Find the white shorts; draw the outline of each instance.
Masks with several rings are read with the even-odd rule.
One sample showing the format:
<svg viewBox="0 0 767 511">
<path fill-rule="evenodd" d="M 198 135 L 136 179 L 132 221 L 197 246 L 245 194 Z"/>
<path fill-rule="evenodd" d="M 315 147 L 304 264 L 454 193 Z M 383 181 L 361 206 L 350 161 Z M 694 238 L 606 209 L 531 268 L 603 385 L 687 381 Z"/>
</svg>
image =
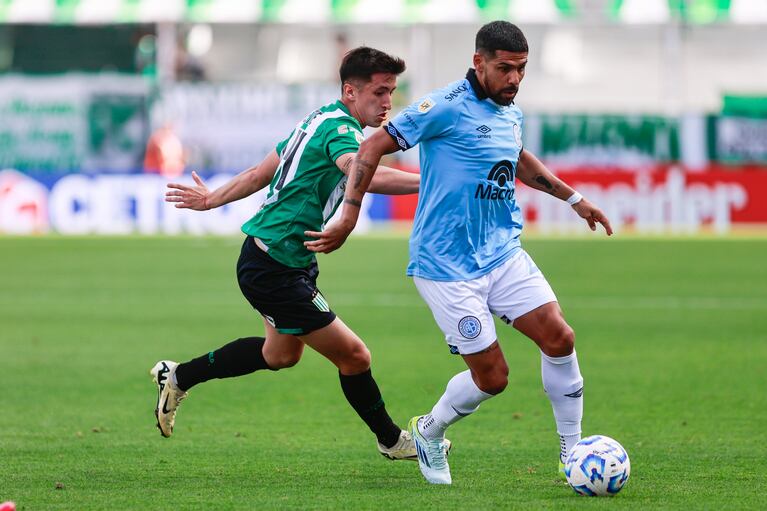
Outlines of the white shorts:
<svg viewBox="0 0 767 511">
<path fill-rule="evenodd" d="M 503 264 L 487 274 L 473 280 L 449 282 L 437 281 L 414 277 L 414 282 L 421 296 L 429 306 L 437 323 L 443 332 L 452 353 L 466 355 L 480 352 L 490 346 L 497 338 L 492 314 L 496 315 L 507 324 L 512 324 L 515 319 L 547 303 L 557 301 L 556 296 L 541 272 L 527 253 L 521 249 Z"/>
</svg>

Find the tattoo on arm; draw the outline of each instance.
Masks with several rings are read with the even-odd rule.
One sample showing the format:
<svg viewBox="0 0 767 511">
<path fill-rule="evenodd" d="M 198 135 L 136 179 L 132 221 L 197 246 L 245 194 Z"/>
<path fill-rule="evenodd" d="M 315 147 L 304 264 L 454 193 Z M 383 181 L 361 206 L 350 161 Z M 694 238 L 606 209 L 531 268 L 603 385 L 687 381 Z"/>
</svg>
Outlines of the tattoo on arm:
<svg viewBox="0 0 767 511">
<path fill-rule="evenodd" d="M 363 160 L 357 159 L 356 172 L 355 171 L 354 183 L 353 185 L 355 189 L 360 190 L 363 179 L 367 173 L 373 170 L 373 167 L 370 163 Z"/>
<path fill-rule="evenodd" d="M 542 175 L 537 175 L 534 180 L 539 184 L 545 188 L 544 192 L 545 191 L 553 195 L 558 191 L 560 185 L 553 185 L 547 178 Z"/>
<path fill-rule="evenodd" d="M 354 199 L 350 199 L 350 198 L 344 200 L 344 203 L 359 208 L 361 208 L 361 201 L 358 201 Z"/>
<path fill-rule="evenodd" d="M 346 174 L 348 175 L 350 170 L 353 163 L 354 158 L 350 157 L 343 163 L 342 167 L 342 171 Z"/>
</svg>

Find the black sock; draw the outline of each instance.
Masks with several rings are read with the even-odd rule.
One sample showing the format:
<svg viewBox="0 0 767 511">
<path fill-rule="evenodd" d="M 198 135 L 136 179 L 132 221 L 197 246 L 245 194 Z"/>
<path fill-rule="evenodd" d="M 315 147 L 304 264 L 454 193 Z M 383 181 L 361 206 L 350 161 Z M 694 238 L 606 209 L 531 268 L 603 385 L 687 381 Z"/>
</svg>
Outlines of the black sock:
<svg viewBox="0 0 767 511">
<path fill-rule="evenodd" d="M 375 435 L 380 443 L 387 447 L 392 447 L 399 439 L 401 430 L 392 420 L 386 411 L 384 402 L 370 369 L 363 373 L 355 375 L 344 375 L 339 372 L 341 386 L 345 396 L 350 404 Z"/>
<path fill-rule="evenodd" d="M 197 384 L 216 378 L 226 378 L 244 375 L 263 369 L 271 369 L 264 359 L 262 351 L 265 339 L 261 337 L 249 337 L 236 340 L 216 350 L 187 362 L 178 365 L 175 372 L 177 385 L 182 390 L 187 390 Z"/>
</svg>

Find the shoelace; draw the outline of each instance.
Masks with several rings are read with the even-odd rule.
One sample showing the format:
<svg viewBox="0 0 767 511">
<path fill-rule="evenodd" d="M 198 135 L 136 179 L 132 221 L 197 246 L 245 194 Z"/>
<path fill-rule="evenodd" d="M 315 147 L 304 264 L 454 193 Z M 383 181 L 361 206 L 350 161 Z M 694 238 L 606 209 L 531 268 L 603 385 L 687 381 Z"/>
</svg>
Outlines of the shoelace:
<svg viewBox="0 0 767 511">
<path fill-rule="evenodd" d="M 427 440 L 427 447 L 429 455 L 429 458 L 432 464 L 432 468 L 439 470 L 446 468 L 447 464 L 446 460 L 444 440 L 441 441 Z"/>
</svg>

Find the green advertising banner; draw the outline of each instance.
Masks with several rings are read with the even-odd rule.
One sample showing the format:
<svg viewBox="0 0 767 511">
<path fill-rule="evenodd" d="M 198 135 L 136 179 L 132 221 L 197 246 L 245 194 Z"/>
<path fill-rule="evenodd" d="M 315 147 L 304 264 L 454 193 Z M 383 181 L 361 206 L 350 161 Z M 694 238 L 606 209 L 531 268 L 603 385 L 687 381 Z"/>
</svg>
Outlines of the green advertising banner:
<svg viewBox="0 0 767 511">
<path fill-rule="evenodd" d="M 653 116 L 597 115 L 540 115 L 538 119 L 539 141 L 533 141 L 534 147 L 538 148 L 541 157 L 560 166 L 579 166 L 584 164 L 626 168 L 662 162 L 678 161 L 680 157 L 679 128 L 677 119 Z"/>
<path fill-rule="evenodd" d="M 123 171 L 140 167 L 148 131 L 146 100 L 149 87 L 138 77 L 115 75 L 74 75 L 39 77 L 9 75 L 0 77 L 0 167 L 20 170 L 60 172 L 65 171 Z"/>
</svg>

